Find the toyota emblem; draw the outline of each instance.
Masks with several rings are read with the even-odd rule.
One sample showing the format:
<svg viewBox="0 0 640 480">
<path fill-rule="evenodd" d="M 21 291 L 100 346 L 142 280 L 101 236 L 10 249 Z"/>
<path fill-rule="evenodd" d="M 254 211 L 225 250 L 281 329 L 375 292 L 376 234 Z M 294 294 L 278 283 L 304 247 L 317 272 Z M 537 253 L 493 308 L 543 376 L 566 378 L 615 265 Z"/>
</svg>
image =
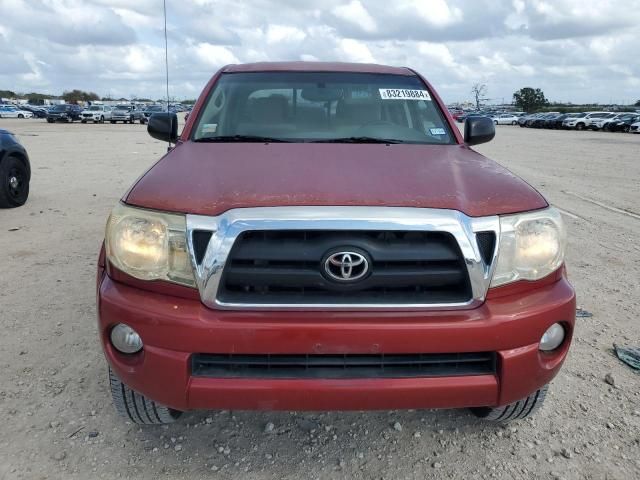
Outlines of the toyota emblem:
<svg viewBox="0 0 640 480">
<path fill-rule="evenodd" d="M 341 282 L 352 282 L 363 278 L 369 273 L 370 269 L 369 262 L 365 256 L 359 253 L 352 251 L 339 251 L 328 256 L 324 262 L 324 269 L 325 273 L 330 279 Z"/>
</svg>

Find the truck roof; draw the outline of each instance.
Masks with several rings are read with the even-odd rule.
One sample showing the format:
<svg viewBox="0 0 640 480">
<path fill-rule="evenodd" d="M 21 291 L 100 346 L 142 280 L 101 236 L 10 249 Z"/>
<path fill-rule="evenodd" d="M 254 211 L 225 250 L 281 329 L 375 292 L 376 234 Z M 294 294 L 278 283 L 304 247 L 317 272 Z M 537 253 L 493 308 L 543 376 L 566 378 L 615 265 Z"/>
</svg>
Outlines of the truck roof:
<svg viewBox="0 0 640 480">
<path fill-rule="evenodd" d="M 405 67 L 395 67 L 376 64 L 336 62 L 315 62 L 295 61 L 293 62 L 263 62 L 229 65 L 223 68 L 223 72 L 227 73 L 246 72 L 265 72 L 284 71 L 307 72 L 340 72 L 371 73 L 392 74 L 410 76 L 416 75 L 413 71 Z"/>
</svg>

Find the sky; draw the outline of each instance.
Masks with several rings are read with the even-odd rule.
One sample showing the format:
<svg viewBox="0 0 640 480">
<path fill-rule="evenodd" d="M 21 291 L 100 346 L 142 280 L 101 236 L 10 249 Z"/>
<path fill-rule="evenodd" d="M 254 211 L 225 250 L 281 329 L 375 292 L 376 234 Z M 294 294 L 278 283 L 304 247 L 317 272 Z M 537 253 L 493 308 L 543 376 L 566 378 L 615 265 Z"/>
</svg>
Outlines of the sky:
<svg viewBox="0 0 640 480">
<path fill-rule="evenodd" d="M 446 102 L 471 100 L 473 83 L 485 83 L 491 103 L 510 102 L 513 92 L 526 86 L 542 89 L 549 100 L 568 102 L 630 103 L 640 99 L 640 0 L 580 0 L 342 0 L 167 0 L 170 83 L 170 97 L 195 99 L 216 70 L 229 63 L 288 60 L 369 62 L 411 67 L 427 77 Z M 75 88 L 96 92 L 101 96 L 161 98 L 164 94 L 164 44 L 162 0 L 0 0 L 0 88 L 21 92 L 35 91 L 56 94 Z"/>
</svg>

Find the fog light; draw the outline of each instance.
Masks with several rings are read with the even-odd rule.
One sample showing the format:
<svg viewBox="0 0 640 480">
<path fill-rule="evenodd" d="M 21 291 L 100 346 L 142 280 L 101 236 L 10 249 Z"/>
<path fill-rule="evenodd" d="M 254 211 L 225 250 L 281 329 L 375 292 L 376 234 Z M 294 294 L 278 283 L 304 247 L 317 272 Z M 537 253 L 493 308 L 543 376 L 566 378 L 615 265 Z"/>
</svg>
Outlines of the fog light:
<svg viewBox="0 0 640 480">
<path fill-rule="evenodd" d="M 127 325 L 122 323 L 116 325 L 111 331 L 110 335 L 111 343 L 119 352 L 129 354 L 135 353 L 141 350 L 143 346 L 142 340 L 137 332 Z"/>
<path fill-rule="evenodd" d="M 551 327 L 548 328 L 541 338 L 539 345 L 539 349 L 542 351 L 550 351 L 555 349 L 561 345 L 565 337 L 565 331 L 562 325 L 558 323 L 554 323 Z"/>
</svg>

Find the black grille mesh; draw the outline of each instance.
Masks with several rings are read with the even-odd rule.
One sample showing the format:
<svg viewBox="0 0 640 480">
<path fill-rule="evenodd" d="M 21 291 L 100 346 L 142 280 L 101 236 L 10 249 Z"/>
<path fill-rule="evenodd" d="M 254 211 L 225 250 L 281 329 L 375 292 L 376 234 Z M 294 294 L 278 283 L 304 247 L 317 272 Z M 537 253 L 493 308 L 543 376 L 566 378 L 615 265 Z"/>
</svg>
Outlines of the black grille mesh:
<svg viewBox="0 0 640 480">
<path fill-rule="evenodd" d="M 494 374 L 496 370 L 496 357 L 494 352 L 481 352 L 479 353 L 409 354 L 357 354 L 335 355 L 305 354 L 252 355 L 234 354 L 194 354 L 191 360 L 192 376 L 224 378 L 326 378 L 336 379 L 349 378 L 398 378 L 464 376 Z"/>
<path fill-rule="evenodd" d="M 476 234 L 476 240 L 482 257 L 485 264 L 490 265 L 492 261 L 496 243 L 496 236 L 494 232 L 480 232 Z"/>
<path fill-rule="evenodd" d="M 471 289 L 467 270 L 455 238 L 450 233 L 411 231 L 250 231 L 242 233 L 235 242 L 227 261 L 218 294 L 218 300 L 225 303 L 280 304 L 415 304 L 462 303 L 471 300 Z M 371 272 L 366 278 L 349 284 L 332 281 L 322 274 L 323 259 L 329 251 L 357 249 L 370 255 Z"/>
</svg>

